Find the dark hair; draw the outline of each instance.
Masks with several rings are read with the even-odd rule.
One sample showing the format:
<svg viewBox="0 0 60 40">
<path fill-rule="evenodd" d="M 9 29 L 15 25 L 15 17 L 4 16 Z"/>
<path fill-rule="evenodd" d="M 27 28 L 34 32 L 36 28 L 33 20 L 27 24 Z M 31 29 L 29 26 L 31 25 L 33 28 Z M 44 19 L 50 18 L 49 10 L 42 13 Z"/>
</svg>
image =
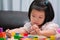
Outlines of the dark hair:
<svg viewBox="0 0 60 40">
<path fill-rule="evenodd" d="M 28 15 L 28 16 L 30 20 L 30 16 L 33 9 L 35 9 L 39 11 L 41 10 L 45 11 L 45 19 L 42 25 L 46 23 L 47 22 L 49 22 L 53 20 L 54 18 L 54 11 L 51 4 L 48 0 L 34 0 L 31 4 L 29 8 Z"/>
</svg>

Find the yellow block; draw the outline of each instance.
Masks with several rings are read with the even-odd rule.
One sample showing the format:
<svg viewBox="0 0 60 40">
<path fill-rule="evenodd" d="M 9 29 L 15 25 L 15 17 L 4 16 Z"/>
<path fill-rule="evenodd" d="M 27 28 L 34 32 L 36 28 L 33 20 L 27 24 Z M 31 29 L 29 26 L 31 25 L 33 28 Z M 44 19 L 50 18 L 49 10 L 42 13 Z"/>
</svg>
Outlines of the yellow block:
<svg viewBox="0 0 60 40">
<path fill-rule="evenodd" d="M 38 38 L 33 38 L 33 40 L 38 40 Z"/>
<path fill-rule="evenodd" d="M 50 40 L 55 40 L 55 36 L 53 34 L 51 37 L 50 35 Z"/>
<path fill-rule="evenodd" d="M 31 40 L 33 39 L 27 38 L 24 40 Z"/>
<path fill-rule="evenodd" d="M 15 32 L 12 32 L 11 35 L 14 36 L 15 34 Z"/>
<path fill-rule="evenodd" d="M 45 39 L 48 40 L 48 38 Z"/>
</svg>

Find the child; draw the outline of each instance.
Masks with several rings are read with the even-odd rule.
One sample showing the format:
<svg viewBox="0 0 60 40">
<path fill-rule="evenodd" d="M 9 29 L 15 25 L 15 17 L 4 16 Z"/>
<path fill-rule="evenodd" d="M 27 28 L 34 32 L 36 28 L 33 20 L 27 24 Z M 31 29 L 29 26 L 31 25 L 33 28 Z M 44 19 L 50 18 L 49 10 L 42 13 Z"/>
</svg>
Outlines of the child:
<svg viewBox="0 0 60 40">
<path fill-rule="evenodd" d="M 40 36 L 41 35 L 46 36 L 50 37 L 48 36 L 55 35 L 56 34 L 56 30 L 60 27 L 58 25 L 52 22 L 52 21 L 54 18 L 54 11 L 51 4 L 48 0 L 34 0 L 31 4 L 29 10 L 28 15 L 30 22 L 27 23 L 23 26 L 25 27 L 18 28 L 11 30 L 6 30 L 7 34 L 13 32 L 25 33 L 29 33 L 30 34 L 35 35 L 35 34 Z"/>
</svg>

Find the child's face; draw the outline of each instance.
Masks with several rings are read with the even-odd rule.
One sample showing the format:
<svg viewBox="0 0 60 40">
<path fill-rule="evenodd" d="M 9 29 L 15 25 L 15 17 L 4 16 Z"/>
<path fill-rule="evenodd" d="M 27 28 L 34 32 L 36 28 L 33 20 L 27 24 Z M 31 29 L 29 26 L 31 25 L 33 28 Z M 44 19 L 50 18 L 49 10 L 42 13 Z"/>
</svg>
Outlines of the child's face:
<svg viewBox="0 0 60 40">
<path fill-rule="evenodd" d="M 44 22 L 45 18 L 45 12 L 44 11 L 40 11 L 33 9 L 31 13 L 30 20 L 31 18 L 31 23 L 33 24 L 40 25 Z"/>
</svg>

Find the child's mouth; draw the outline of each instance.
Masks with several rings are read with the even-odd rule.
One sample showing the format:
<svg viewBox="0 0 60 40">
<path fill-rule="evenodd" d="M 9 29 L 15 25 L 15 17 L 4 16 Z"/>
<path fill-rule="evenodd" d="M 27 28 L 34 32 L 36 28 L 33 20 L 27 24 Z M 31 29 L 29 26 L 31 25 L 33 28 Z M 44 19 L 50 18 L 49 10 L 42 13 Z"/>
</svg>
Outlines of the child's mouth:
<svg viewBox="0 0 60 40">
<path fill-rule="evenodd" d="M 34 22 L 34 24 L 38 25 L 38 23 Z"/>
</svg>

